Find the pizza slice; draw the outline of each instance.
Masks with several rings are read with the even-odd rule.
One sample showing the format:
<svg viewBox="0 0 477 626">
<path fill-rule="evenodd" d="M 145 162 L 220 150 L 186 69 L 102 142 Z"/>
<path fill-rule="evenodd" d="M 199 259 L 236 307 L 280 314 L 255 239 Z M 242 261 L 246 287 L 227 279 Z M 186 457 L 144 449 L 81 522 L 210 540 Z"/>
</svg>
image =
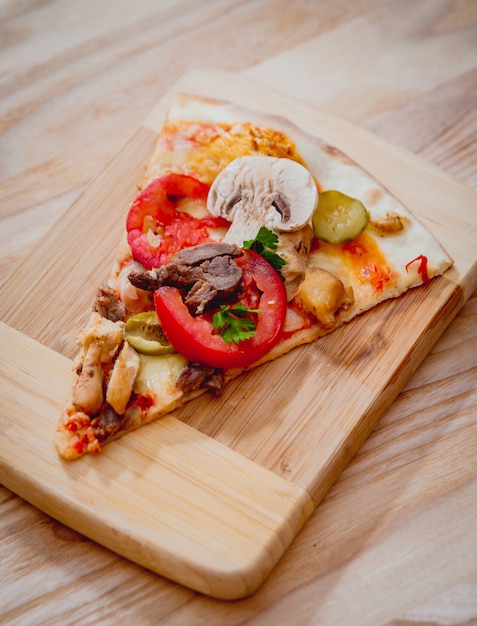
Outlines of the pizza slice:
<svg viewBox="0 0 477 626">
<path fill-rule="evenodd" d="M 98 289 L 89 322 L 79 335 L 71 395 L 59 420 L 54 442 L 60 455 L 69 460 L 100 451 L 105 444 L 177 408 L 208 390 L 218 392 L 240 373 L 274 359 L 300 345 L 314 341 L 385 300 L 393 298 L 445 272 L 454 263 L 435 238 L 394 195 L 346 155 L 281 118 L 267 116 L 224 102 L 181 94 L 170 107 L 137 196 L 125 217 L 125 230 L 108 283 Z"/>
</svg>

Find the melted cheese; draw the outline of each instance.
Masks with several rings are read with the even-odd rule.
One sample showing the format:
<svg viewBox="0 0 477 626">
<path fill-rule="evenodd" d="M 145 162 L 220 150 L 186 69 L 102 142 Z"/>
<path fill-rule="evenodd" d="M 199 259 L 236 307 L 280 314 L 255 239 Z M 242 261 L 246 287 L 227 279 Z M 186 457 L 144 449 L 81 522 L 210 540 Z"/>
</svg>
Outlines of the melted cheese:
<svg viewBox="0 0 477 626">
<path fill-rule="evenodd" d="M 199 125 L 195 122 L 178 122 L 166 124 L 156 148 L 155 155 L 148 168 L 147 180 L 151 180 L 161 174 L 174 171 L 198 176 L 204 182 L 211 184 L 218 174 L 223 169 L 236 158 L 249 155 L 264 155 L 289 158 L 303 163 L 301 158 L 294 144 L 285 133 L 270 128 L 244 123 L 235 125 L 222 123 Z"/>
<path fill-rule="evenodd" d="M 186 359 L 177 353 L 159 356 L 148 356 L 140 353 L 140 368 L 134 384 L 134 392 L 146 396 L 154 396 L 154 406 L 161 409 L 173 404 L 176 400 L 182 396 L 182 391 L 175 385 L 181 371 L 187 363 Z"/>
</svg>

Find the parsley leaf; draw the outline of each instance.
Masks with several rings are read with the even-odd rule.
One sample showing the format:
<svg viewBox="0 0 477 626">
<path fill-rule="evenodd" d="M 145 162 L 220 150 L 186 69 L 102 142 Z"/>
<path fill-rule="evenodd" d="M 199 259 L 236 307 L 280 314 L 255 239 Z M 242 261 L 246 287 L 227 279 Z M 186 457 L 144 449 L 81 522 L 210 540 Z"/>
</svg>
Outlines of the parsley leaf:
<svg viewBox="0 0 477 626">
<path fill-rule="evenodd" d="M 283 258 L 273 251 L 277 249 L 278 241 L 278 236 L 273 232 L 262 226 L 259 230 L 255 239 L 244 241 L 243 247 L 247 249 L 252 249 L 259 254 L 272 265 L 277 272 L 281 275 L 281 267 L 287 263 Z"/>
<path fill-rule="evenodd" d="M 219 333 L 226 343 L 231 343 L 232 341 L 236 343 L 251 338 L 256 330 L 256 326 L 253 320 L 248 315 L 252 313 L 260 313 L 260 309 L 250 309 L 241 303 L 237 303 L 232 309 L 229 305 L 221 305 L 220 310 L 213 315 L 212 322 L 214 330 L 219 330 Z"/>
<path fill-rule="evenodd" d="M 255 244 L 259 243 L 264 247 L 274 250 L 277 248 L 278 240 L 277 234 L 263 226 L 259 230 L 255 239 L 246 241 L 244 243 L 244 248 L 251 248 Z"/>
</svg>

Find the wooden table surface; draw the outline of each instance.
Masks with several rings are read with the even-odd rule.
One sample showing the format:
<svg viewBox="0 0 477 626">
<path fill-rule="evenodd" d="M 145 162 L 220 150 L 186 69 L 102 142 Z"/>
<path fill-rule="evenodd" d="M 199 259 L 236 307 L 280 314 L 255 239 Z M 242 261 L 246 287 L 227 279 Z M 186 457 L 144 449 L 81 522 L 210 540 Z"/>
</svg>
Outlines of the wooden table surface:
<svg viewBox="0 0 477 626">
<path fill-rule="evenodd" d="M 347 119 L 437 165 L 445 173 L 477 192 L 477 0 L 201 0 L 144 0 L 133 4 L 127 0 L 0 0 L 1 233 L 0 279 L 2 283 L 124 144 L 166 90 L 189 69 L 207 67 L 232 71 Z M 452 625 L 477 624 L 477 297 L 474 293 L 326 497 L 261 589 L 248 599 L 231 602 L 208 599 L 126 561 L 48 517 L 0 486 L 0 624 L 199 624 Z"/>
</svg>

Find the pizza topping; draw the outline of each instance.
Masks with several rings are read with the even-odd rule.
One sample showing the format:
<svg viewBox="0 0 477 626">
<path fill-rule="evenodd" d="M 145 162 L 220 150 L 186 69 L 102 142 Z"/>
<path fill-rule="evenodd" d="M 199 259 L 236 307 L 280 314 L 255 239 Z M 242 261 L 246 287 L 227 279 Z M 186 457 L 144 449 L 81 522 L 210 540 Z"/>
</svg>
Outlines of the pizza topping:
<svg viewBox="0 0 477 626">
<path fill-rule="evenodd" d="M 211 240 L 209 229 L 223 227 L 228 224 L 222 219 L 216 220 L 208 214 L 204 217 L 197 219 L 183 210 L 179 210 L 185 199 L 194 199 L 205 203 L 210 186 L 193 177 L 171 173 L 154 180 L 144 189 L 134 201 L 129 211 L 126 224 L 129 244 L 134 258 L 148 269 L 159 267 L 167 262 L 178 250 Z"/>
<path fill-rule="evenodd" d="M 126 313 L 126 309 L 123 303 L 118 298 L 115 292 L 112 288 L 103 285 L 97 290 L 95 302 L 93 308 L 93 310 L 97 312 L 104 317 L 113 322 L 124 320 Z"/>
<path fill-rule="evenodd" d="M 273 232 L 262 226 L 254 239 L 243 242 L 243 247 L 247 249 L 252 249 L 258 253 L 272 265 L 280 275 L 283 266 L 288 262 L 275 252 L 278 246 L 278 236 Z"/>
<path fill-rule="evenodd" d="M 388 212 L 384 218 L 377 220 L 371 220 L 372 226 L 378 230 L 383 234 L 390 234 L 399 232 L 403 230 L 409 224 L 409 220 L 407 217 L 401 216 L 393 212 Z"/>
<path fill-rule="evenodd" d="M 128 275 L 128 279 L 133 286 L 142 291 L 148 291 L 153 292 L 159 287 L 161 283 L 157 278 L 154 269 L 151 273 L 147 272 L 135 270 L 136 271 L 131 271 Z"/>
<path fill-rule="evenodd" d="M 213 216 L 225 218 L 232 223 L 223 240 L 242 246 L 243 242 L 255 238 L 261 227 L 265 226 L 268 230 L 288 232 L 298 230 L 309 222 L 317 203 L 318 193 L 315 181 L 307 169 L 302 165 L 290 159 L 261 156 L 244 156 L 234 160 L 218 175 L 211 187 L 207 201 L 208 210 Z"/>
<path fill-rule="evenodd" d="M 410 266 L 415 264 L 417 261 L 419 264 L 417 267 L 417 271 L 422 277 L 423 283 L 428 283 L 430 279 L 428 271 L 428 261 L 427 257 L 423 255 L 420 255 L 405 265 L 407 271 L 409 271 Z"/>
<path fill-rule="evenodd" d="M 358 200 L 350 197 L 336 190 L 329 190 L 320 193 L 317 207 L 313 215 L 312 220 L 314 230 L 317 237 L 325 242 L 336 245 L 341 244 L 354 239 L 362 233 L 369 221 L 369 213 L 365 206 Z"/>
<path fill-rule="evenodd" d="M 153 355 L 168 354 L 176 351 L 167 340 L 162 330 L 156 311 L 148 311 L 131 316 L 126 323 L 125 330 L 125 337 L 130 346 L 139 352 L 145 354 Z"/>
<path fill-rule="evenodd" d="M 83 347 L 83 354 L 87 353 L 89 347 L 92 342 L 97 342 L 101 347 L 100 361 L 103 363 L 111 363 L 115 357 L 124 339 L 124 323 L 121 321 L 113 322 L 107 319 L 96 312 L 92 312 L 89 322 L 80 335 L 79 340 Z"/>
<path fill-rule="evenodd" d="M 124 426 L 124 416 L 120 415 L 110 406 L 106 406 L 105 410 L 98 416 L 91 420 L 89 427 L 90 435 L 90 439 L 95 440 L 102 443 L 113 436 L 115 434 Z"/>
<path fill-rule="evenodd" d="M 234 341 L 226 342 L 214 328 L 212 319 L 213 313 L 209 311 L 202 315 L 192 315 L 185 302 L 179 289 L 169 286 L 162 286 L 154 293 L 156 309 L 166 335 L 173 346 L 191 362 L 197 362 L 215 368 L 242 368 L 250 365 L 266 355 L 279 340 L 286 312 L 286 292 L 281 278 L 271 265 L 253 250 L 246 250 L 236 261 L 242 271 L 242 287 L 237 296 L 240 302 L 249 309 L 259 309 L 261 313 L 252 313 L 256 329 L 252 336 L 238 343 Z"/>
<path fill-rule="evenodd" d="M 335 324 L 335 315 L 341 306 L 345 306 L 350 304 L 352 300 L 349 293 L 347 293 L 341 280 L 329 272 L 321 268 L 315 267 L 309 267 L 306 272 L 305 277 L 298 289 L 298 298 L 305 310 L 313 314 L 320 324 L 325 328 L 332 328 Z"/>
<path fill-rule="evenodd" d="M 164 285 L 176 287 L 183 291 L 185 304 L 196 314 L 202 314 L 208 305 L 233 293 L 238 287 L 242 278 L 242 271 L 233 260 L 244 253 L 234 244 L 218 243 L 204 244 L 179 251 L 167 264 L 149 274 L 145 273 L 140 274 L 134 273 L 130 275 L 131 283 L 137 287 L 154 291 Z"/>
<path fill-rule="evenodd" d="M 220 310 L 213 315 L 212 320 L 213 329 L 217 331 L 226 343 L 234 342 L 238 343 L 252 337 L 256 329 L 256 325 L 254 320 L 250 314 L 257 314 L 261 313 L 260 309 L 250 309 L 240 302 L 234 306 L 226 305 L 220 305 Z"/>
<path fill-rule="evenodd" d="M 177 388 L 177 381 L 180 373 L 187 364 L 187 359 L 176 352 L 170 354 L 153 356 L 149 355 L 140 355 L 141 364 L 137 377 L 134 384 L 133 392 L 138 396 L 143 397 L 152 398 L 153 404 L 157 404 L 157 398 L 165 407 L 172 406 L 183 393 Z M 138 404 L 137 397 L 132 400 L 132 404 Z"/>
<path fill-rule="evenodd" d="M 311 249 L 314 238 L 314 233 L 311 225 L 306 225 L 297 232 L 281 233 L 279 238 L 276 252 L 285 262 L 281 270 L 281 275 L 283 276 L 289 297 L 288 299 L 291 300 L 296 290 L 297 286 L 303 277 L 309 260 L 309 253 Z"/>
<path fill-rule="evenodd" d="M 130 346 L 126 340 L 114 364 L 108 384 L 106 395 L 106 400 L 111 407 L 120 415 L 124 413 L 132 392 L 134 383 L 140 366 L 140 359 L 137 353 Z"/>
<path fill-rule="evenodd" d="M 181 372 L 177 384 L 179 388 L 186 393 L 199 389 L 207 389 L 215 391 L 221 391 L 225 384 L 225 378 L 223 370 L 206 366 L 199 363 L 188 363 Z"/>
<path fill-rule="evenodd" d="M 175 260 L 179 259 L 182 264 L 190 266 L 197 265 L 205 261 L 210 261 L 219 256 L 229 256 L 233 258 L 241 256 L 242 252 L 236 245 L 222 242 L 214 242 L 193 247 L 189 247 L 181 251 L 175 256 Z"/>
<path fill-rule="evenodd" d="M 101 364 L 102 346 L 97 338 L 90 343 L 85 355 L 83 365 L 75 386 L 73 394 L 73 401 L 76 406 L 89 415 L 99 412 L 103 403 L 103 372 Z"/>
<path fill-rule="evenodd" d="M 129 275 L 133 272 L 144 272 L 144 266 L 135 260 L 129 260 L 129 262 L 125 263 L 112 281 L 112 285 L 119 295 L 119 298 L 126 308 L 129 314 L 133 314 L 154 309 L 152 294 L 150 292 L 138 289 L 130 282 Z"/>
</svg>

